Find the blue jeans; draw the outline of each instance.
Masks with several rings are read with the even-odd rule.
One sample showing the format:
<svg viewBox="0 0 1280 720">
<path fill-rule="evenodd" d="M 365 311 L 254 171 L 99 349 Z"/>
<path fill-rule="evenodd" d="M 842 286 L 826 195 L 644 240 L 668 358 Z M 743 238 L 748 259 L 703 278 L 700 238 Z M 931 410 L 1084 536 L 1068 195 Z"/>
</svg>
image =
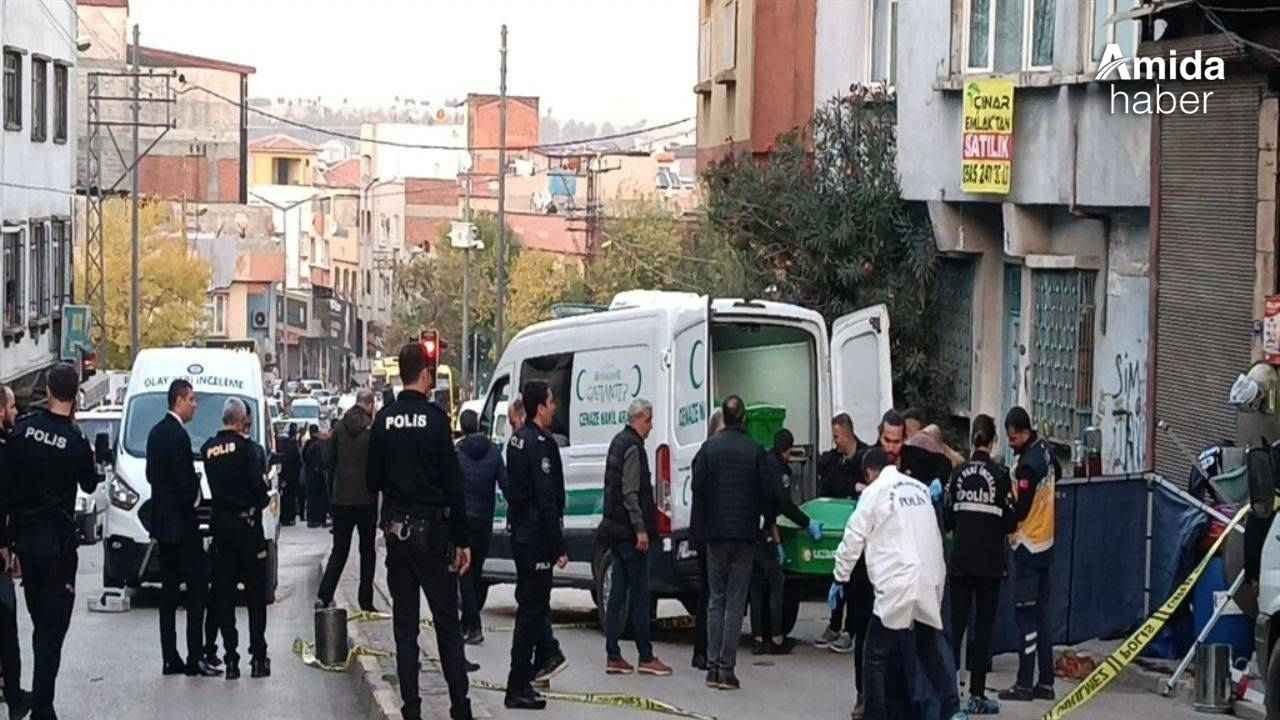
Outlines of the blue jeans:
<svg viewBox="0 0 1280 720">
<path fill-rule="evenodd" d="M 606 652 L 610 659 L 621 658 L 619 641 L 625 622 L 630 622 L 640 662 L 645 662 L 653 659 L 650 622 L 650 591 L 647 553 L 640 553 L 632 543 L 616 543 L 611 548 L 613 560 L 610 592 L 606 612 Z"/>
<path fill-rule="evenodd" d="M 1051 576 L 1053 556 L 1052 550 L 1036 553 L 1032 553 L 1021 547 L 1015 551 L 1013 566 L 1015 617 L 1019 633 L 1019 660 L 1017 676 L 1017 686 L 1031 689 L 1038 660 L 1040 685 L 1052 688 L 1054 684 L 1053 649 L 1053 632 L 1050 622 L 1050 616 L 1052 595 Z"/>
</svg>

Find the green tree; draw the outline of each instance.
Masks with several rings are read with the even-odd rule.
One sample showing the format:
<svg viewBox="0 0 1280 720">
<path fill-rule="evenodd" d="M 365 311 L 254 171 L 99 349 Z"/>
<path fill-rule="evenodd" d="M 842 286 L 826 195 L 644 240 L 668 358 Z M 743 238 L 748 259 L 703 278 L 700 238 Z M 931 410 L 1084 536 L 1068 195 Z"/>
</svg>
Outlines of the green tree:
<svg viewBox="0 0 1280 720">
<path fill-rule="evenodd" d="M 807 138 L 795 133 L 782 137 L 766 163 L 748 158 L 728 158 L 704 172 L 706 193 L 704 235 L 731 244 L 740 253 L 748 284 L 763 295 L 817 309 L 830 322 L 841 315 L 872 304 L 886 303 L 891 318 L 895 395 L 901 402 L 939 408 L 948 380 L 940 376 L 937 351 L 935 293 L 936 247 L 925 207 L 901 199 L 896 166 L 896 107 L 890 99 L 860 91 L 848 97 L 831 99 L 816 111 Z"/>
<path fill-rule="evenodd" d="M 144 348 L 181 345 L 201 336 L 211 276 L 209 265 L 191 252 L 183 238 L 168 226 L 169 210 L 165 203 L 144 202 L 139 209 L 140 260 L 139 338 Z M 103 251 L 105 282 L 105 347 L 97 348 L 107 368 L 127 368 L 130 364 L 130 282 L 131 274 L 130 209 L 127 200 L 111 199 L 103 203 Z M 74 260 L 78 302 L 83 302 L 86 285 L 83 253 L 76 253 Z"/>
</svg>

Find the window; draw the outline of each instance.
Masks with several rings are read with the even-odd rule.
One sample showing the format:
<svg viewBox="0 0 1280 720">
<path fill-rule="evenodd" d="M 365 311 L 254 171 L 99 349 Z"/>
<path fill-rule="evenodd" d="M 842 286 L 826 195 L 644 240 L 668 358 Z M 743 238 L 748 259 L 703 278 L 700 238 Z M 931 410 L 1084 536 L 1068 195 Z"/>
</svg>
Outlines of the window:
<svg viewBox="0 0 1280 720">
<path fill-rule="evenodd" d="M 69 88 L 68 83 L 69 70 L 67 65 L 57 63 L 54 67 L 55 80 L 54 97 L 54 142 L 66 142 L 68 137 Z"/>
<path fill-rule="evenodd" d="M 1056 0 L 967 0 L 967 21 L 965 25 L 965 63 L 967 72 L 980 72 L 1008 73 L 1028 70 L 1046 70 L 1052 68 Z"/>
<path fill-rule="evenodd" d="M 218 335 L 226 335 L 227 296 L 223 295 L 215 295 L 213 307 L 213 326 L 212 333 Z"/>
<path fill-rule="evenodd" d="M 1116 42 L 1126 57 L 1134 57 L 1141 32 L 1141 23 L 1135 20 L 1107 24 L 1107 19 L 1117 12 L 1121 12 L 1135 8 L 1140 0 L 1092 0 L 1093 8 L 1092 21 L 1091 58 L 1094 63 L 1100 60 L 1108 44 Z"/>
<path fill-rule="evenodd" d="M 737 33 L 737 1 L 733 1 L 724 3 L 718 10 L 719 16 L 717 20 L 720 36 L 720 45 L 715 68 L 716 72 L 733 69 L 736 65 Z"/>
<path fill-rule="evenodd" d="M 871 29 L 871 41 L 868 45 L 869 56 L 867 66 L 871 74 L 869 78 L 872 82 L 882 82 L 890 86 L 896 83 L 897 21 L 899 0 L 874 0 L 869 5 L 868 25 Z"/>
<path fill-rule="evenodd" d="M 372 275 L 370 270 L 366 270 L 365 279 L 366 280 L 364 288 L 365 292 L 365 295 L 370 295 L 372 286 Z"/>
<path fill-rule="evenodd" d="M 698 79 L 699 83 L 712 80 L 711 63 L 712 38 L 711 29 L 711 23 L 708 19 L 700 24 L 699 37 Z"/>
<path fill-rule="evenodd" d="M 504 375 L 495 381 L 491 389 L 479 419 L 481 432 L 491 437 L 495 443 L 502 444 L 510 432 L 509 424 L 507 420 L 509 414 L 506 408 L 509 398 L 510 377 Z"/>
<path fill-rule="evenodd" d="M 41 143 L 47 139 L 48 121 L 47 113 L 48 83 L 48 60 L 32 57 L 32 100 L 31 105 L 32 117 L 31 140 Z"/>
<path fill-rule="evenodd" d="M 51 249 L 53 261 L 52 289 L 53 309 L 55 313 L 60 312 L 62 306 L 71 302 L 71 286 L 68 274 L 71 266 L 70 257 L 73 245 L 69 233 L 69 222 L 65 220 L 53 220 L 52 225 L 52 240 Z"/>
<path fill-rule="evenodd" d="M 22 232 L 15 230 L 4 232 L 3 239 L 4 313 L 4 322 L 5 330 L 12 330 L 21 326 L 23 319 L 23 311 L 22 307 L 24 284 L 22 242 Z"/>
<path fill-rule="evenodd" d="M 30 223 L 31 233 L 28 245 L 30 279 L 27 286 L 31 289 L 28 293 L 29 320 L 45 320 L 49 317 L 50 297 L 49 277 L 50 273 L 48 227 L 44 221 L 34 221 Z"/>
<path fill-rule="evenodd" d="M 522 365 L 519 376 L 521 384 L 536 380 L 546 382 L 550 387 L 557 406 L 555 415 L 552 421 L 551 433 L 562 448 L 570 444 L 569 430 L 570 424 L 571 388 L 572 384 L 574 357 L 572 353 L 564 353 L 527 359 Z"/>
<path fill-rule="evenodd" d="M 21 115 L 22 111 L 21 96 L 22 66 L 22 57 L 20 52 L 15 50 L 4 50 L 4 117 L 6 130 L 20 130 L 22 126 Z"/>
</svg>

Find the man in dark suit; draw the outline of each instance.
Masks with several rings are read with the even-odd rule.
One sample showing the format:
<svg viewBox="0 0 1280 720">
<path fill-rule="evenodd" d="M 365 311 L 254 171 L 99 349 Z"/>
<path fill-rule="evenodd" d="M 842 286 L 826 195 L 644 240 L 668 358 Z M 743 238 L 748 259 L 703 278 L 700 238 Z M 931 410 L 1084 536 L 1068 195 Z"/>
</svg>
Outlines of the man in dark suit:
<svg viewBox="0 0 1280 720">
<path fill-rule="evenodd" d="M 171 382 L 168 392 L 168 413 L 150 432 L 147 443 L 147 479 L 152 491 L 151 506 L 151 535 L 157 542 L 162 575 L 162 594 L 159 616 L 164 675 L 216 676 L 221 674 L 202 658 L 202 621 L 209 584 L 206 557 L 198 527 L 196 510 L 201 499 L 200 482 L 194 467 L 194 449 L 184 425 L 195 418 L 197 399 L 191 384 L 182 378 Z M 187 587 L 185 601 L 186 613 L 187 657 L 185 661 L 178 653 L 176 641 L 176 614 L 181 584 L 185 579 Z"/>
</svg>

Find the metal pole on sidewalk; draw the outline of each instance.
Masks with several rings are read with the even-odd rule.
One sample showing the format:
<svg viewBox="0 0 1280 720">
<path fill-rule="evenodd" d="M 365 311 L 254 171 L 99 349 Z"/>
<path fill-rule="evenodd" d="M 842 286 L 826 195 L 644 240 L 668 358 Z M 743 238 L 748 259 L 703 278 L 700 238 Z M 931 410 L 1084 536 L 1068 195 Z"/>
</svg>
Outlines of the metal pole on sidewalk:
<svg viewBox="0 0 1280 720">
<path fill-rule="evenodd" d="M 1221 602 L 1215 603 L 1215 609 L 1205 626 L 1199 634 L 1169 679 L 1162 685 L 1161 694 L 1167 697 L 1172 691 L 1175 685 L 1192 661 L 1198 648 L 1204 643 L 1225 611 L 1227 605 L 1232 602 L 1233 597 L 1243 584 L 1245 579 L 1245 572 L 1241 569 Z"/>
<path fill-rule="evenodd" d="M 139 25 L 135 23 L 133 27 L 133 37 L 131 61 L 132 87 L 132 138 L 133 160 L 131 172 L 131 272 L 130 325 L 131 361 L 141 351 L 139 319 L 140 311 L 140 290 L 139 193 L 139 161 L 140 81 L 138 65 L 140 34 Z"/>
<path fill-rule="evenodd" d="M 468 235 L 468 247 L 464 249 L 464 267 L 462 309 L 461 352 L 462 378 L 461 382 L 464 389 L 470 388 L 469 338 L 470 310 L 470 277 L 471 239 Z M 465 175 L 464 194 L 464 221 L 469 224 L 472 222 L 471 205 L 470 201 L 471 181 L 470 168 Z M 473 391 L 466 399 L 475 396 Z"/>
<path fill-rule="evenodd" d="M 504 348 L 505 328 L 505 299 L 507 279 L 507 254 L 505 230 L 505 189 L 507 114 L 507 25 L 501 26 L 499 136 L 497 219 L 498 229 L 496 269 L 495 342 L 495 355 L 500 357 Z"/>
</svg>

